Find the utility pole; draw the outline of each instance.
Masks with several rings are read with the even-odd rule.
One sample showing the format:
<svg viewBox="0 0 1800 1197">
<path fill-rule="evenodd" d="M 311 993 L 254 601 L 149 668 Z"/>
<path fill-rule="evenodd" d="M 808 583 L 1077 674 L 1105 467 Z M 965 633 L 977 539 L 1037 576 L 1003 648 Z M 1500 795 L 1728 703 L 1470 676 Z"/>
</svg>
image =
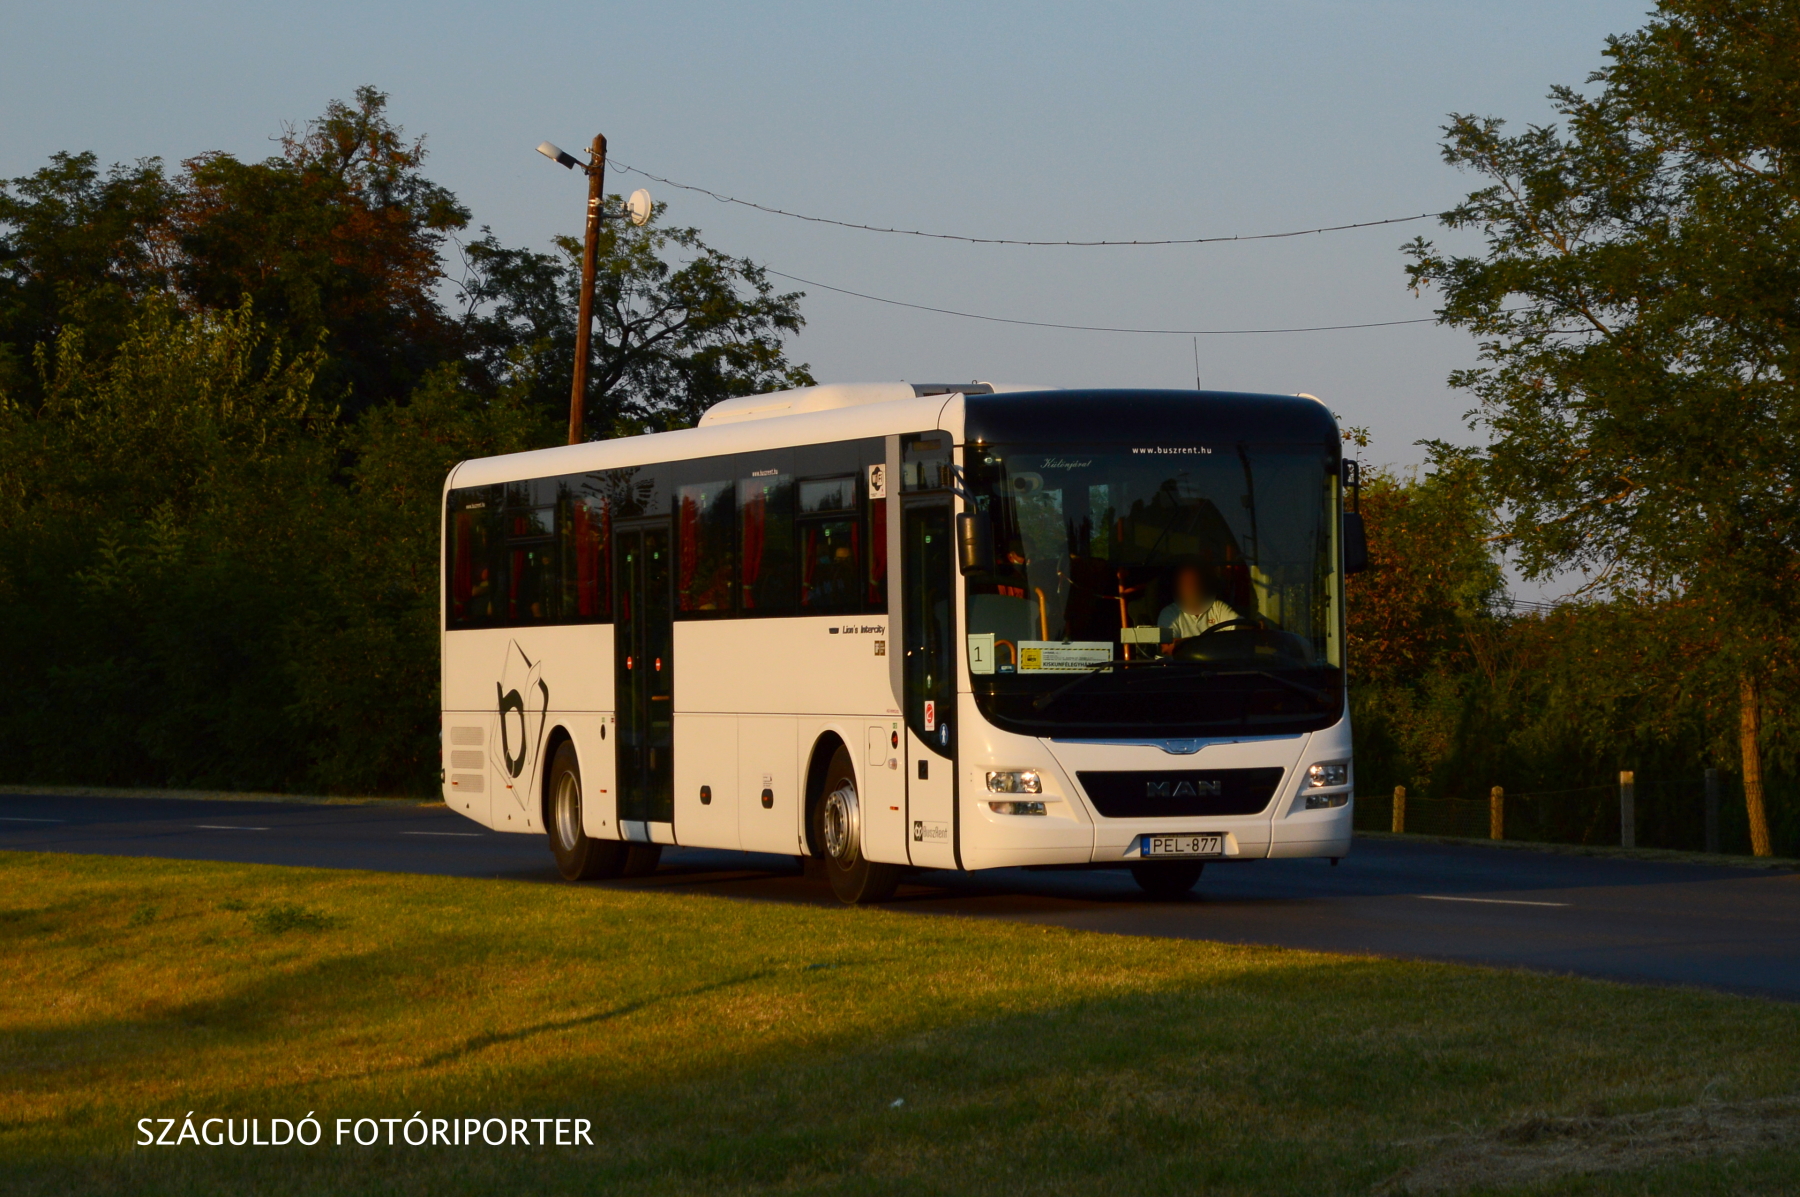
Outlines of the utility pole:
<svg viewBox="0 0 1800 1197">
<path fill-rule="evenodd" d="M 609 214 L 602 212 L 607 141 L 603 134 L 596 134 L 590 148 L 590 160 L 583 168 L 588 177 L 589 191 L 586 214 L 581 283 L 567 442 L 572 446 L 584 440 L 584 422 L 589 366 L 600 220 L 608 218 L 626 219 L 635 227 L 644 227 L 654 217 L 654 205 L 649 192 L 643 188 L 634 192 L 622 211 Z M 581 163 L 575 156 L 546 141 L 536 147 L 539 153 L 571 171 Z"/>
<path fill-rule="evenodd" d="M 607 141 L 603 134 L 596 134 L 590 148 L 590 161 L 584 168 L 588 176 L 589 191 L 585 225 L 582 275 L 567 442 L 571 445 L 580 444 L 584 438 L 584 418 L 590 356 L 590 344 L 597 261 L 597 245 L 601 214 Z"/>
</svg>

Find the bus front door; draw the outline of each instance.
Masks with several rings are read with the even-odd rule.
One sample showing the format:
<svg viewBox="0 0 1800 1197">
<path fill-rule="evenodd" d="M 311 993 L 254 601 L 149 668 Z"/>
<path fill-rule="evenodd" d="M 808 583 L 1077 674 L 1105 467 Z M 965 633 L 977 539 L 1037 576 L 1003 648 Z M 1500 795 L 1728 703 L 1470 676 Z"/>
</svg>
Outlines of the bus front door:
<svg viewBox="0 0 1800 1197">
<path fill-rule="evenodd" d="M 620 526 L 615 533 L 615 577 L 617 581 L 614 672 L 617 731 L 615 738 L 619 817 L 626 839 L 672 843 L 673 658 L 670 530 L 666 520 L 653 523 Z"/>
<path fill-rule="evenodd" d="M 902 512 L 903 559 L 902 563 L 904 668 L 908 842 L 910 859 L 914 866 L 960 868 L 956 802 L 955 578 L 949 502 L 935 498 L 910 502 Z"/>
</svg>

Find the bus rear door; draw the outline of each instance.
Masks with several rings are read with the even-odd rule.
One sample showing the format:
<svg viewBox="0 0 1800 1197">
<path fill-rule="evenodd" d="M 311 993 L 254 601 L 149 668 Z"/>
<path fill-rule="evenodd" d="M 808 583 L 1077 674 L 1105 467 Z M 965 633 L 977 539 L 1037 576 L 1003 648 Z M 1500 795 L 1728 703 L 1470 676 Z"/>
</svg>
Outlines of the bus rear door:
<svg viewBox="0 0 1800 1197">
<path fill-rule="evenodd" d="M 667 520 L 620 525 L 615 533 L 617 583 L 614 675 L 615 679 L 618 816 L 626 838 L 645 842 L 673 842 L 673 663 L 671 537 Z"/>
</svg>

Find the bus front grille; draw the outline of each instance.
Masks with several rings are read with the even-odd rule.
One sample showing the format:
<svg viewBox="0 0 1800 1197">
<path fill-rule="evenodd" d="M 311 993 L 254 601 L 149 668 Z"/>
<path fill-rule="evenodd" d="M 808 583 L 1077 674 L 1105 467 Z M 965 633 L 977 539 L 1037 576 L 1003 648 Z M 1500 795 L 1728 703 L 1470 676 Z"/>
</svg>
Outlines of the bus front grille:
<svg viewBox="0 0 1800 1197">
<path fill-rule="evenodd" d="M 1278 767 L 1233 769 L 1133 771 L 1079 771 L 1076 777 L 1100 816 L 1108 818 L 1141 818 L 1252 815 L 1265 810 L 1279 786 L 1284 771 Z"/>
</svg>

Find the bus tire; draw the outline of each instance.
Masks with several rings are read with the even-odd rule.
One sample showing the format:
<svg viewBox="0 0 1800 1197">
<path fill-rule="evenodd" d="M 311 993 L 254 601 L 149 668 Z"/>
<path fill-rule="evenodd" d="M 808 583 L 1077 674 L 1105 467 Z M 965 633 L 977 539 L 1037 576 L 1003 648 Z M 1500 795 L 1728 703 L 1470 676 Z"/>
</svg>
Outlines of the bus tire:
<svg viewBox="0 0 1800 1197">
<path fill-rule="evenodd" d="M 1134 880 L 1150 897 L 1163 901 L 1179 901 L 1190 893 L 1203 873 L 1204 863 L 1188 861 L 1158 861 L 1131 865 L 1131 873 Z"/>
<path fill-rule="evenodd" d="M 587 836 L 583 827 L 581 781 L 578 758 L 572 742 L 565 740 L 558 745 L 551 768 L 545 825 L 551 848 L 562 878 L 572 881 L 618 877 L 626 863 L 625 845 L 617 841 L 597 840 Z"/>
<path fill-rule="evenodd" d="M 863 826 L 861 805 L 852 758 L 841 742 L 835 749 L 809 813 L 809 839 L 835 895 L 847 904 L 869 904 L 888 900 L 896 890 L 902 872 L 899 866 L 868 861 L 862 854 Z"/>
</svg>

